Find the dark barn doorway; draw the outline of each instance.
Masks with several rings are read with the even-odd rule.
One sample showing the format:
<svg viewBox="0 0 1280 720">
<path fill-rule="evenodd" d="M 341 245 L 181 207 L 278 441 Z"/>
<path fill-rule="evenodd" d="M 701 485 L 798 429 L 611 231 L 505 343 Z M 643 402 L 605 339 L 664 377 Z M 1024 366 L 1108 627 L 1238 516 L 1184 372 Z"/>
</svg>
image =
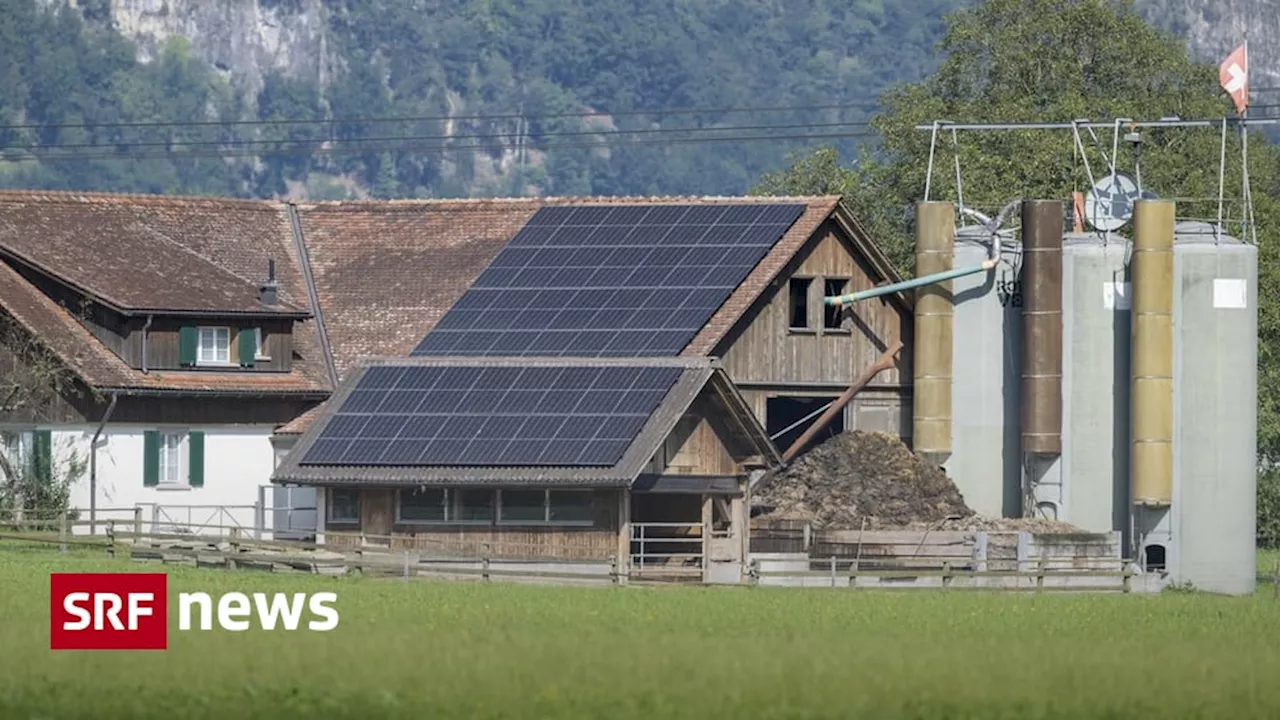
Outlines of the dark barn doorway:
<svg viewBox="0 0 1280 720">
<path fill-rule="evenodd" d="M 783 396 L 768 398 L 766 402 L 766 429 L 779 451 L 784 452 L 818 419 L 825 407 L 837 398 L 833 397 L 804 397 Z M 835 417 L 813 438 L 803 447 L 802 453 L 827 439 L 843 432 L 845 427 L 843 410 Z"/>
</svg>

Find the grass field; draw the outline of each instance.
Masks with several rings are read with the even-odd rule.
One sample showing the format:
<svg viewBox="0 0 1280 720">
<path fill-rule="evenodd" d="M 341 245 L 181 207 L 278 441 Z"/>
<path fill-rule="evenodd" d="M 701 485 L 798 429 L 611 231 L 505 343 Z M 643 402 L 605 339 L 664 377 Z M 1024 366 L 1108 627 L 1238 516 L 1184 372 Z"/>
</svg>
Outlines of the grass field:
<svg viewBox="0 0 1280 720">
<path fill-rule="evenodd" d="M 1149 596 L 1028 595 L 750 588 L 574 588 L 440 583 L 267 574 L 170 568 L 170 591 L 337 591 L 341 625 L 330 633 L 179 631 L 171 609 L 170 650 L 156 653 L 50 652 L 48 648 L 48 572 L 154 570 L 124 560 L 0 547 L 0 718 L 311 718 L 738 718 L 868 717 L 873 718 L 1271 718 L 1280 717 L 1280 604 L 1267 589 L 1252 598 L 1223 598 L 1184 593 Z"/>
</svg>

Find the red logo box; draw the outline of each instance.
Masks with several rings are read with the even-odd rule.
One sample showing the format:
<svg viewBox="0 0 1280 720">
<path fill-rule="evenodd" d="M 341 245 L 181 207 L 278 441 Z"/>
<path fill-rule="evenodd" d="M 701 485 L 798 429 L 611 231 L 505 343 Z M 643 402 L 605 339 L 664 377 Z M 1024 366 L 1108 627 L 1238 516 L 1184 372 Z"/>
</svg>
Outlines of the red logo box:
<svg viewBox="0 0 1280 720">
<path fill-rule="evenodd" d="M 50 575 L 50 649 L 55 650 L 163 650 L 167 648 L 167 575 L 131 573 L 59 573 Z"/>
</svg>

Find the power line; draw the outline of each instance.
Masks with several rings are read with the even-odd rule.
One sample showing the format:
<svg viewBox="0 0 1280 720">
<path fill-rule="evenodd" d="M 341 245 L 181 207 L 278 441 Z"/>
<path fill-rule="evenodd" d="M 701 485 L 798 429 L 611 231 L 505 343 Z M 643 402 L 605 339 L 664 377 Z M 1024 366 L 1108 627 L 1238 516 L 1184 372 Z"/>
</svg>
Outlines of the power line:
<svg viewBox="0 0 1280 720">
<path fill-rule="evenodd" d="M 158 152 L 150 153 L 58 153 L 20 157 L 0 158 L 0 162 L 118 160 L 172 159 L 177 158 L 210 158 L 332 155 L 364 154 L 388 152 L 439 152 L 481 150 L 491 149 L 482 144 L 452 145 L 411 145 L 404 145 L 315 148 L 249 151 L 222 150 Z M 608 149 L 638 146 L 734 142 L 793 141 L 864 138 L 875 137 L 871 132 L 856 132 L 679 138 L 670 138 L 616 142 L 555 143 L 537 147 L 539 151 L 575 148 Z"/>
<path fill-rule="evenodd" d="M 866 102 L 812 105 L 681 108 L 618 111 L 614 112 L 590 111 L 528 115 L 516 113 L 500 114 L 351 117 L 344 118 L 306 119 L 205 121 L 161 121 L 90 123 L 24 124 L 0 125 L 0 131 L 89 128 L 121 128 L 200 127 L 302 125 L 348 125 L 471 120 L 501 120 L 604 117 L 642 117 L 670 115 L 728 114 L 809 110 L 854 109 L 870 110 L 876 108 L 879 104 Z"/>
<path fill-rule="evenodd" d="M 389 136 L 341 139 L 331 137 L 313 140 L 227 140 L 193 141 L 177 140 L 117 143 L 112 142 L 55 144 L 47 145 L 0 146 L 0 151 L 13 150 L 36 152 L 53 149 L 134 148 L 148 147 L 197 146 L 244 146 L 277 145 L 290 142 L 302 149 L 302 143 L 312 143 L 318 146 L 324 143 L 335 142 L 349 143 L 362 142 L 413 141 L 435 140 L 446 141 L 463 139 L 474 140 L 512 139 L 530 135 L 526 132 L 511 131 L 494 133 L 463 133 L 448 135 Z M 739 131 L 784 130 L 841 127 L 867 127 L 870 123 L 866 121 L 748 125 L 690 128 L 655 128 L 605 131 L 595 130 L 571 131 L 539 133 L 537 138 L 582 136 L 651 135 Z"/>
</svg>

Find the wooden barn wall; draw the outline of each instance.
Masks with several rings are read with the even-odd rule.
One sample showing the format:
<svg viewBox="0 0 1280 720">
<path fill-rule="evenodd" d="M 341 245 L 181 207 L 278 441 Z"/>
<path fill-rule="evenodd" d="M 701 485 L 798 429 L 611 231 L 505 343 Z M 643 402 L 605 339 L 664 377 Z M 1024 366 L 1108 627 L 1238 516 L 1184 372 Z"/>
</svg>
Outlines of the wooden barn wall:
<svg viewBox="0 0 1280 720">
<path fill-rule="evenodd" d="M 361 533 L 367 536 L 390 536 L 389 549 L 394 551 L 407 550 L 424 554 L 473 558 L 484 556 L 514 558 L 547 559 L 606 560 L 616 555 L 618 546 L 620 490 L 594 490 L 593 495 L 594 523 L 591 527 L 550 525 L 506 526 L 495 524 L 396 524 L 395 519 L 395 499 L 397 490 L 393 488 L 366 488 L 361 491 L 361 521 L 357 524 L 327 523 L 326 544 L 338 547 L 360 546 L 360 539 L 346 533 Z M 368 544 L 388 546 L 384 538 L 381 542 L 370 540 Z"/>
<path fill-rule="evenodd" d="M 167 318 L 153 318 L 153 324 L 147 332 L 147 366 L 151 369 L 179 369 L 179 328 L 184 325 L 231 327 L 230 358 L 233 364 L 239 359 L 239 332 L 252 332 L 252 327 L 261 327 L 265 348 L 271 360 L 256 360 L 252 371 L 269 372 L 273 371 L 286 372 L 290 369 L 293 349 L 292 334 L 293 320 L 260 320 L 241 326 L 218 320 L 206 320 Z M 141 367 L 144 318 L 131 318 L 127 330 L 127 336 L 122 343 L 122 358 L 133 367 Z M 230 369 L 240 372 L 247 370 L 237 366 Z"/>
<path fill-rule="evenodd" d="M 845 329 L 823 329 L 823 279 L 848 279 L 846 293 L 876 287 L 870 265 L 854 251 L 834 222 L 824 224 L 790 267 L 784 271 L 728 337 L 720 354 L 730 378 L 739 383 L 768 383 L 778 385 L 825 383 L 846 385 L 879 357 L 889 344 L 901 336 L 906 344 L 897 368 L 880 375 L 873 385 L 893 387 L 910 383 L 910 329 L 913 321 L 909 312 L 883 297 L 860 302 L 845 320 Z M 811 330 L 791 330 L 789 280 L 798 276 L 812 277 L 807 298 Z"/>
<path fill-rule="evenodd" d="M 701 396 L 680 420 L 651 460 L 643 472 L 676 475 L 704 475 L 727 476 L 738 474 L 739 465 L 711 422 L 707 418 L 708 405 Z"/>
<path fill-rule="evenodd" d="M 865 388 L 844 408 L 843 415 L 846 430 L 862 430 L 892 432 L 907 441 L 912 437 L 912 400 L 909 388 L 882 388 Z M 745 389 L 740 392 L 763 425 L 767 422 L 767 402 L 770 397 L 835 397 L 846 388 L 833 385 L 829 389 L 795 388 Z"/>
</svg>

